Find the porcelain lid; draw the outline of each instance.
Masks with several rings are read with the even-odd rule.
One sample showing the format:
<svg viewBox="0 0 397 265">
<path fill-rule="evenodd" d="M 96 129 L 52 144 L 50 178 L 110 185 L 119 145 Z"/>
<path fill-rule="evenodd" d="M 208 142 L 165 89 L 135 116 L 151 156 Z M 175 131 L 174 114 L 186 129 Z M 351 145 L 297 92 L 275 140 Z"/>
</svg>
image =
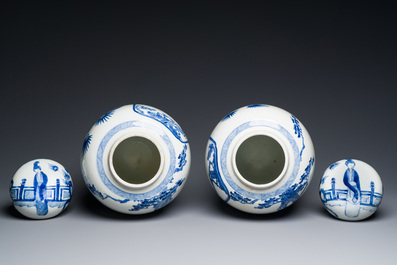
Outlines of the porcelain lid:
<svg viewBox="0 0 397 265">
<path fill-rule="evenodd" d="M 10 188 L 10 195 L 16 209 L 23 215 L 29 218 L 36 219 L 47 219 L 55 216 L 61 213 L 66 208 L 70 201 L 72 196 L 72 180 L 69 174 L 61 164 L 52 160 L 44 159 L 35 159 L 21 166 L 14 175 L 11 181 Z"/>
<path fill-rule="evenodd" d="M 342 220 L 357 221 L 367 218 L 373 214 L 377 209 L 383 197 L 383 187 L 381 179 L 377 172 L 368 164 L 359 160 L 351 159 L 345 159 L 334 163 L 326 169 L 322 177 L 320 185 L 320 197 L 326 209 L 334 216 Z"/>
</svg>

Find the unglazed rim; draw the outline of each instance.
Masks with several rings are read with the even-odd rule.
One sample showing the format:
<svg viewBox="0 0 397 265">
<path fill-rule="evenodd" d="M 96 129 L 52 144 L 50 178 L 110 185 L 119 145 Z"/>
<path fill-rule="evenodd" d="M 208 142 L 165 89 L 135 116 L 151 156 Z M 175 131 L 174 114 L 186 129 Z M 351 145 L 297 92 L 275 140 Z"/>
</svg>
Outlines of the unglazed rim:
<svg viewBox="0 0 397 265">
<path fill-rule="evenodd" d="M 265 128 L 257 129 L 259 128 L 254 128 L 245 132 L 241 133 L 240 135 L 236 136 L 236 141 L 233 147 L 232 154 L 230 157 L 233 170 L 236 176 L 236 180 L 242 184 L 250 189 L 259 191 L 259 192 L 273 187 L 281 181 L 286 175 L 288 168 L 290 164 L 290 156 L 286 145 L 281 137 L 271 130 Z M 237 167 L 236 159 L 236 155 L 239 148 L 244 141 L 254 136 L 258 136 L 260 135 L 267 136 L 271 138 L 277 142 L 281 147 L 283 151 L 285 159 L 283 168 L 280 174 L 272 181 L 268 183 L 262 184 L 258 184 L 251 182 L 244 178 L 240 172 Z"/>
<path fill-rule="evenodd" d="M 121 188 L 134 191 L 143 190 L 151 186 L 157 182 L 164 171 L 165 157 L 163 149 L 164 148 L 160 143 L 159 139 L 155 136 L 150 133 L 139 130 L 129 131 L 125 132 L 117 138 L 114 143 L 113 143 L 108 155 L 108 166 L 111 174 L 110 175 L 111 179 L 116 183 L 114 184 L 120 184 Z M 152 142 L 155 146 L 159 152 L 160 156 L 160 164 L 158 169 L 155 175 L 149 180 L 143 183 L 137 184 L 130 183 L 122 179 L 117 173 L 114 168 L 113 163 L 113 156 L 116 149 L 120 143 L 126 139 L 130 138 L 133 137 L 141 137 L 146 139 Z"/>
</svg>

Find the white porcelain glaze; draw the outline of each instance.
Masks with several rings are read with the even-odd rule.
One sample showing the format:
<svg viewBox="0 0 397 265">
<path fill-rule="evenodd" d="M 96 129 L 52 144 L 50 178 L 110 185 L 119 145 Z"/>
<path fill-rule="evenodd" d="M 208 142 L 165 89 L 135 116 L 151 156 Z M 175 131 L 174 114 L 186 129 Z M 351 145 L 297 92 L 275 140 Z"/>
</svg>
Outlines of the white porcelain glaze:
<svg viewBox="0 0 397 265">
<path fill-rule="evenodd" d="M 380 177 L 373 167 L 362 161 L 354 159 L 345 159 L 334 163 L 326 169 L 322 177 L 319 189 L 320 191 L 320 197 L 325 207 L 330 214 L 340 219 L 350 221 L 357 221 L 365 219 L 374 214 L 382 200 L 383 194 L 383 185 Z"/>
<path fill-rule="evenodd" d="M 293 203 L 303 194 L 311 180 L 314 169 L 314 148 L 310 137 L 304 126 L 290 113 L 277 107 L 260 104 L 256 104 L 240 108 L 232 112 L 219 122 L 211 134 L 206 151 L 206 167 L 210 182 L 220 197 L 232 206 L 242 211 L 259 214 L 275 212 L 285 208 Z M 242 150 L 242 155 L 237 156 L 238 150 Z M 237 164 L 241 164 L 240 171 Z"/>
<path fill-rule="evenodd" d="M 169 116 L 160 110 L 150 106 L 134 104 L 135 105 L 127 105 L 111 111 L 102 116 L 94 125 L 87 135 L 84 142 L 81 163 L 84 179 L 91 193 L 101 202 L 108 207 L 116 211 L 129 214 L 141 214 L 154 211 L 166 205 L 175 198 L 182 188 L 188 175 L 190 164 L 190 148 L 186 137 L 179 125 Z M 126 155 L 126 160 L 116 150 L 123 150 Z M 154 157 L 158 150 L 159 162 Z M 124 147 L 119 146 L 129 141 Z M 117 163 L 122 163 L 119 167 Z M 131 174 L 127 171 L 131 169 Z"/>
<path fill-rule="evenodd" d="M 10 186 L 10 195 L 13 201 L 14 206 L 20 213 L 29 218 L 36 219 L 46 219 L 51 218 L 61 213 L 68 205 L 71 199 L 73 187 L 71 178 L 69 174 L 62 165 L 55 161 L 47 159 L 36 159 L 28 162 L 19 168 L 12 178 Z"/>
</svg>

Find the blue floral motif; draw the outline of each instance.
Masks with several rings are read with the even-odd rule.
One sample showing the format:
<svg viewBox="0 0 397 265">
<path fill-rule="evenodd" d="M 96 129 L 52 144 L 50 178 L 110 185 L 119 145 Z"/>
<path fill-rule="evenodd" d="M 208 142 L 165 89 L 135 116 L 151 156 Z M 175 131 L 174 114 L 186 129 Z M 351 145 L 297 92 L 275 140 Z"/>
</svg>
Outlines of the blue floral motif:
<svg viewBox="0 0 397 265">
<path fill-rule="evenodd" d="M 95 124 L 95 125 L 99 125 L 104 123 L 108 121 L 112 116 L 114 114 L 115 110 L 112 110 L 110 111 L 105 114 L 100 118 L 98 120 Z"/>
<path fill-rule="evenodd" d="M 305 146 L 304 139 L 302 129 L 300 125 L 300 123 L 295 116 L 291 115 L 291 119 L 293 123 L 294 127 L 294 131 L 298 138 L 302 138 L 302 148 L 300 152 L 300 155 L 302 159 L 302 155 L 304 148 L 305 150 Z"/>
<path fill-rule="evenodd" d="M 85 137 L 85 139 L 83 144 L 82 153 L 83 155 L 87 152 L 91 143 L 92 139 L 93 136 L 89 134 Z"/>
<path fill-rule="evenodd" d="M 210 182 L 213 187 L 216 186 L 221 190 L 226 193 L 227 197 L 225 200 L 227 202 L 230 198 L 229 191 L 222 179 L 219 169 L 218 164 L 218 152 L 217 145 L 214 139 L 210 137 L 210 142 L 208 148 L 207 160 L 209 164 L 208 173 L 210 181 Z"/>
<path fill-rule="evenodd" d="M 186 155 L 187 148 L 187 144 L 185 144 L 183 149 L 181 153 L 179 154 L 178 159 L 179 159 L 178 166 L 175 170 L 175 173 L 183 170 L 183 167 L 187 164 Z"/>
<path fill-rule="evenodd" d="M 314 164 L 314 158 L 311 158 L 308 165 L 305 169 L 305 171 L 300 178 L 300 182 L 296 183 L 291 186 L 284 192 L 278 197 L 274 197 L 267 199 L 264 203 L 260 203 L 257 207 L 254 207 L 258 209 L 268 208 L 276 204 L 281 203 L 281 204 L 277 210 L 281 210 L 285 208 L 296 201 L 300 196 L 299 194 L 300 194 L 306 189 L 309 182 L 308 183 L 308 178 Z"/>
<path fill-rule="evenodd" d="M 133 110 L 137 113 L 144 116 L 148 117 L 157 121 L 164 125 L 177 139 L 183 143 L 187 143 L 188 142 L 186 137 L 184 133 L 178 124 L 170 117 L 166 114 L 154 108 L 149 107 L 147 106 L 135 104 L 134 106 L 133 104 Z"/>
<path fill-rule="evenodd" d="M 148 199 L 140 200 L 138 204 L 133 206 L 129 211 L 137 211 L 151 207 L 153 207 L 155 211 L 156 210 L 161 208 L 166 205 L 172 200 L 172 196 L 176 193 L 177 189 L 181 186 L 185 179 L 180 179 L 182 180 L 177 181 L 173 187 L 169 189 L 163 190 L 160 194 Z"/>
</svg>

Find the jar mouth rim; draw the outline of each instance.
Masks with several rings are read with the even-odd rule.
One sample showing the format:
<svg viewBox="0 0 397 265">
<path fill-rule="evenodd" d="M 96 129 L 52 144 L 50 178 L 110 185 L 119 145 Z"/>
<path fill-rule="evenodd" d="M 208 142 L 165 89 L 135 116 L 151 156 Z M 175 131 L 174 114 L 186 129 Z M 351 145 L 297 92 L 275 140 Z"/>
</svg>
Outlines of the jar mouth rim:
<svg viewBox="0 0 397 265">
<path fill-rule="evenodd" d="M 253 128 L 252 130 L 247 130 L 246 132 L 242 133 L 236 137 L 236 142 L 233 149 L 231 157 L 232 168 L 236 176 L 237 180 L 247 187 L 253 190 L 263 190 L 271 188 L 278 184 L 286 175 L 290 162 L 290 158 L 289 154 L 285 140 L 275 130 L 264 128 L 257 129 Z M 259 184 L 250 181 L 245 178 L 240 172 L 237 166 L 236 158 L 237 152 L 242 143 L 248 139 L 255 136 L 266 136 L 273 139 L 280 145 L 284 155 L 284 165 L 279 175 L 271 181 L 267 183 Z"/>
<path fill-rule="evenodd" d="M 124 188 L 135 190 L 140 190 L 145 189 L 151 186 L 158 181 L 163 172 L 165 162 L 164 159 L 165 158 L 162 146 L 158 138 L 150 133 L 141 131 L 130 131 L 122 134 L 118 138 L 113 144 L 109 152 L 108 159 L 108 164 L 111 174 L 112 180 L 119 184 Z M 139 137 L 144 138 L 152 142 L 157 149 L 159 153 L 160 157 L 160 164 L 157 171 L 155 175 L 147 181 L 139 184 L 127 182 L 120 177 L 116 171 L 113 164 L 113 159 L 115 151 L 119 144 L 125 140 L 133 137 Z"/>
</svg>

